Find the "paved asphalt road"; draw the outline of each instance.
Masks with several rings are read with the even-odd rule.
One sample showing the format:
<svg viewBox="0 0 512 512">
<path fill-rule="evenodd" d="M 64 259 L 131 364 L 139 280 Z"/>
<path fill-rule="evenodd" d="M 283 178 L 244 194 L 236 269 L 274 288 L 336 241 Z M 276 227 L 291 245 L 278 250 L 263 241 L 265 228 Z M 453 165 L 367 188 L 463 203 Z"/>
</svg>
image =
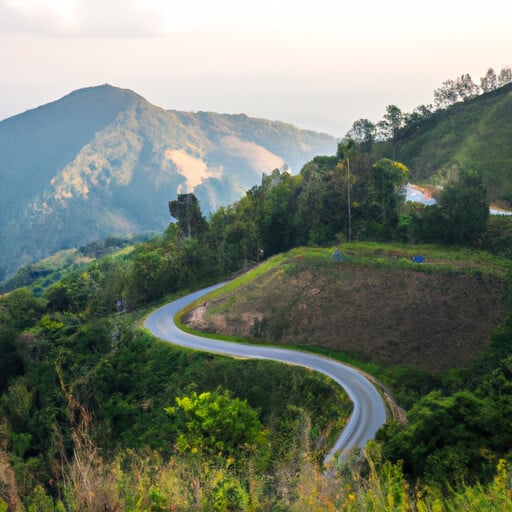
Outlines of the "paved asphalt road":
<svg viewBox="0 0 512 512">
<path fill-rule="evenodd" d="M 175 345 L 191 348 L 202 351 L 227 355 L 235 357 L 265 359 L 306 367 L 320 372 L 333 379 L 344 388 L 354 405 L 350 419 L 324 461 L 329 462 L 335 454 L 346 455 L 355 447 L 363 447 L 371 439 L 386 420 L 386 409 L 382 397 L 369 380 L 352 368 L 331 359 L 309 353 L 286 349 L 221 341 L 193 335 L 180 330 L 173 321 L 175 315 L 186 306 L 197 299 L 222 285 L 221 283 L 181 298 L 154 311 L 145 322 L 145 327 L 157 337 L 170 342 Z"/>
</svg>

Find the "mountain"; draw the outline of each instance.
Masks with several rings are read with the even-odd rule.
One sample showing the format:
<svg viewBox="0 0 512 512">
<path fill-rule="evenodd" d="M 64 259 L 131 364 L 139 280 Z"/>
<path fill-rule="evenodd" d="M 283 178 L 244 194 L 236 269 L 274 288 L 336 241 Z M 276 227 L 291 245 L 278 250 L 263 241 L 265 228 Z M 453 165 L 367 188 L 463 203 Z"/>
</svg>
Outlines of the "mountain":
<svg viewBox="0 0 512 512">
<path fill-rule="evenodd" d="M 417 123 L 411 123 L 400 131 L 396 144 L 396 158 L 410 167 L 414 180 L 423 181 L 438 177 L 445 178 L 449 176 L 452 169 L 463 167 L 473 168 L 482 172 L 488 191 L 490 200 L 502 206 L 510 207 L 512 203 L 512 120 L 512 83 L 493 91 L 463 102 L 457 103 L 445 110 L 439 110 L 431 116 Z M 392 154 L 388 146 L 388 157 Z"/>
<path fill-rule="evenodd" d="M 330 135 L 299 129 L 286 123 L 250 118 L 245 115 L 225 115 L 206 112 L 192 113 L 165 110 L 151 104 L 132 91 L 104 85 L 75 91 L 59 100 L 0 122 L 0 238 L 0 267 L 7 275 L 24 265 L 40 259 L 56 251 L 110 236 L 163 229 L 170 222 L 167 202 L 179 192 L 191 191 L 197 195 L 205 212 L 238 199 L 247 189 L 261 181 L 261 174 L 286 165 L 296 172 L 316 154 L 332 154 L 336 149 L 336 139 Z"/>
</svg>

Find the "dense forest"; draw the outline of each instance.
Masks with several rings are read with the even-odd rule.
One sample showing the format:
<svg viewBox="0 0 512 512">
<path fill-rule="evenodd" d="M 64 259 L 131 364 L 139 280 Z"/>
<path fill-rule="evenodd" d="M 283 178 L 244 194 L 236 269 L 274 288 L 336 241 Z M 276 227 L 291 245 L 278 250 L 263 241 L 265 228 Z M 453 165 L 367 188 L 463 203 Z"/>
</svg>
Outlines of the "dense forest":
<svg viewBox="0 0 512 512">
<path fill-rule="evenodd" d="M 350 401 L 332 383 L 305 370 L 266 362 L 244 362 L 181 351 L 153 339 L 141 327 L 141 318 L 156 304 L 246 269 L 271 256 L 298 246 L 334 246 L 357 240 L 465 247 L 505 261 L 512 255 L 512 220 L 504 216 L 489 216 L 489 202 L 481 170 L 467 167 L 452 174 L 432 207 L 406 202 L 402 190 L 411 175 L 407 165 L 368 150 L 363 139 L 340 142 L 336 156 L 316 156 L 296 176 L 276 169 L 235 203 L 204 218 L 196 197 L 187 193 L 169 201 L 169 211 L 175 219 L 161 235 L 137 244 L 132 251 L 106 255 L 36 289 L 18 287 L 0 298 L 0 510 L 55 511 L 262 510 L 505 510 L 511 508 L 512 392 L 511 315 L 495 329 L 488 349 L 463 369 L 434 373 L 412 368 L 394 368 L 387 373 L 390 390 L 400 392 L 407 410 L 407 424 L 389 422 L 367 448 L 364 459 L 356 454 L 325 472 L 320 463 L 332 439 L 350 413 Z"/>
</svg>

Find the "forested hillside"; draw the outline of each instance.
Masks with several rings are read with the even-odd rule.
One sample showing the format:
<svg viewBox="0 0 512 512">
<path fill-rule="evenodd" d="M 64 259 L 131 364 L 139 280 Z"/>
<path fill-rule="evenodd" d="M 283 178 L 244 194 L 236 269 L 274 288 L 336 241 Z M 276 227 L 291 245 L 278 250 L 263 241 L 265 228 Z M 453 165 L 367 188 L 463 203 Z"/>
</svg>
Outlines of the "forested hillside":
<svg viewBox="0 0 512 512">
<path fill-rule="evenodd" d="M 412 181 L 442 186 L 462 169 L 472 168 L 481 172 L 491 202 L 507 207 L 512 206 L 512 150 L 509 143 L 512 136 L 512 70 L 505 66 L 498 75 L 492 68 L 480 80 L 480 85 L 475 84 L 469 74 L 445 81 L 434 93 L 434 103 L 417 106 L 411 113 L 403 112 L 397 105 L 387 105 L 383 119 L 377 122 L 366 119 L 356 120 L 346 137 L 355 141 L 363 152 L 372 154 L 374 159 L 384 156 L 399 160 L 410 168 Z"/>
<path fill-rule="evenodd" d="M 398 135 L 396 143 L 396 157 L 415 170 L 413 177 L 416 181 L 432 178 L 446 178 L 453 171 L 465 167 L 471 167 L 482 171 L 490 199 L 508 205 L 512 204 L 512 150 L 508 142 L 512 136 L 512 83 L 494 91 L 464 102 L 455 104 L 448 109 L 438 111 L 429 119 L 414 126 L 406 127 Z"/>
<path fill-rule="evenodd" d="M 73 92 L 60 100 L 0 122 L 0 222 L 0 278 L 8 277 L 22 266 L 30 264 L 58 250 L 72 248 L 106 237 L 146 232 L 160 232 L 168 223 L 167 200 L 178 193 L 194 192 L 204 213 L 210 213 L 239 199 L 247 189 L 260 183 L 262 174 L 289 167 L 290 173 L 296 175 L 305 162 L 319 154 L 333 154 L 336 149 L 336 140 L 331 136 L 298 129 L 290 125 L 237 115 L 166 111 L 149 103 L 134 92 L 109 86 L 100 86 Z M 486 188 L 488 201 L 506 207 L 510 206 L 512 156 L 510 152 L 512 89 L 507 67 L 499 76 L 483 77 L 479 95 L 476 86 L 466 74 L 455 81 L 448 81 L 435 93 L 436 105 L 423 105 L 408 114 L 389 104 L 381 121 L 357 120 L 347 136 L 355 145 L 344 153 L 342 174 L 348 172 L 347 162 L 352 161 L 355 200 L 350 203 L 355 221 L 362 215 L 361 209 L 368 198 L 359 199 L 371 166 L 383 157 L 402 162 L 408 167 L 410 181 L 430 184 L 437 192 L 461 173 L 475 170 Z M 334 224 L 321 229 L 340 231 L 340 222 L 335 217 Z M 314 201 L 304 199 L 298 210 L 304 212 Z M 375 231 L 371 229 L 359 236 L 372 237 Z M 329 218 L 315 220 L 325 226 Z M 347 213 L 343 233 L 348 233 Z M 318 157 L 313 165 L 324 165 Z"/>
<path fill-rule="evenodd" d="M 207 212 L 238 199 L 246 189 L 260 182 L 262 173 L 277 168 L 290 168 L 297 173 L 304 163 L 317 154 L 335 152 L 336 142 L 333 136 L 300 129 L 285 123 L 250 118 L 244 115 L 229 115 L 167 111 L 151 104 L 132 91 L 105 85 L 76 91 L 59 100 L 0 122 L 0 238 L 0 280 L 27 264 L 37 261 L 58 250 L 74 248 L 105 237 L 161 232 L 170 220 L 165 202 L 179 192 L 193 192 L 200 198 L 203 210 Z"/>
<path fill-rule="evenodd" d="M 182 195 L 170 201 L 168 210 L 178 217 L 161 235 L 135 246 L 133 250 L 106 256 L 69 272 L 58 282 L 38 283 L 37 296 L 28 288 L 18 288 L 2 297 L 0 310 L 1 392 L 0 506 L 31 510 L 262 510 L 389 509 L 389 503 L 414 510 L 450 510 L 482 502 L 510 506 L 510 396 L 510 346 L 509 287 L 512 222 L 509 217 L 489 217 L 487 197 L 480 172 L 463 170 L 446 187 L 437 205 L 429 207 L 405 202 L 400 188 L 410 178 L 407 166 L 388 158 L 375 161 L 356 145 L 340 144 L 336 157 L 316 157 L 295 176 L 275 169 L 236 202 L 205 218 L 194 195 Z M 408 426 L 390 422 L 367 451 L 365 462 L 341 464 L 330 479 L 324 479 L 319 463 L 350 411 L 350 403 L 331 383 L 307 371 L 264 362 L 242 362 L 178 351 L 151 338 L 138 327 L 147 305 L 221 279 L 266 260 L 295 246 L 329 246 L 321 252 L 303 251 L 303 256 L 284 264 L 282 277 L 299 269 L 311 273 L 347 266 L 353 277 L 364 268 L 376 274 L 388 271 L 389 293 L 400 296 L 411 272 L 435 279 L 444 273 L 460 289 L 459 278 L 480 289 L 482 301 L 493 295 L 497 315 L 490 318 L 479 356 L 452 352 L 452 363 L 432 371 L 411 359 L 406 367 L 388 357 L 376 362 L 368 352 L 365 363 L 352 359 L 385 382 L 408 412 Z M 251 334 L 262 341 L 280 342 L 279 327 L 261 318 Z M 325 303 L 331 300 L 319 287 L 307 284 L 305 290 Z M 387 241 L 388 245 L 346 244 L 347 238 Z M 419 241 L 443 243 L 446 248 L 399 245 Z M 341 247 L 346 259 L 341 264 L 330 260 L 335 246 Z M 466 339 L 446 330 L 445 343 L 466 343 Z M 421 266 L 410 261 L 415 248 L 428 258 Z M 394 344 L 382 340 L 381 354 L 395 352 Z M 343 357 L 339 347 L 330 347 L 332 357 Z M 383 321 L 376 310 L 371 323 Z"/>
</svg>

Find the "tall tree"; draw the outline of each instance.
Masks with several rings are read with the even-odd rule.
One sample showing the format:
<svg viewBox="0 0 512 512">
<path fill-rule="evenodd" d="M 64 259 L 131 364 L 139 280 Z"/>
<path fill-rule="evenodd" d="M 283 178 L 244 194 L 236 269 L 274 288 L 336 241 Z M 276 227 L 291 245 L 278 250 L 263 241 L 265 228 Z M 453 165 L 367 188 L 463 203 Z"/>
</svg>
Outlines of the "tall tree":
<svg viewBox="0 0 512 512">
<path fill-rule="evenodd" d="M 482 91 L 485 93 L 490 92 L 497 89 L 498 85 L 498 79 L 495 72 L 493 68 L 489 68 L 485 76 L 480 78 Z"/>
<path fill-rule="evenodd" d="M 375 140 L 376 132 L 376 127 L 374 123 L 367 119 L 362 118 L 355 121 L 352 126 L 351 130 L 347 133 L 346 137 L 352 140 L 358 144 L 362 152 L 366 153 L 370 153 L 372 149 L 373 144 Z"/>
<path fill-rule="evenodd" d="M 372 169 L 369 182 L 369 196 L 371 203 L 371 209 L 379 212 L 377 220 L 381 225 L 383 230 L 383 234 L 388 234 L 397 226 L 399 215 L 399 208 L 404 199 L 403 194 L 401 193 L 403 185 L 409 180 L 409 170 L 404 164 L 385 158 L 375 163 Z"/>
<path fill-rule="evenodd" d="M 443 109 L 447 108 L 457 102 L 459 95 L 457 89 L 457 85 L 454 80 L 448 79 L 443 82 L 441 87 L 435 90 L 434 91 L 434 104 L 437 109 Z"/>
<path fill-rule="evenodd" d="M 463 101 L 473 98 L 477 96 L 479 92 L 479 88 L 473 81 L 470 75 L 466 73 L 457 78 L 456 83 L 457 92 L 460 99 Z"/>
<path fill-rule="evenodd" d="M 187 237 L 195 237 L 203 233 L 203 232 L 206 227 L 206 221 L 203 216 L 200 209 L 198 200 L 194 194 L 189 193 L 187 194 L 179 194 L 177 200 L 169 201 L 169 209 L 170 213 L 178 222 L 178 224 Z"/>
<path fill-rule="evenodd" d="M 388 105 L 382 120 L 380 121 L 378 125 L 384 138 L 392 141 L 393 160 L 395 158 L 396 150 L 396 145 L 400 128 L 402 128 L 404 121 L 404 116 L 400 108 L 395 105 Z"/>
<path fill-rule="evenodd" d="M 498 77 L 498 83 L 499 87 L 501 87 L 508 84 L 512 82 L 512 71 L 511 67 L 507 66 L 502 68 Z"/>
<path fill-rule="evenodd" d="M 265 191 L 265 199 L 263 203 L 263 214 L 261 218 L 261 230 L 264 250 L 267 255 L 274 254 L 289 249 L 295 245 L 296 235 L 296 230 L 294 224 L 291 220 L 295 218 L 297 204 L 296 200 L 298 185 L 301 179 L 296 176 L 291 176 L 287 171 L 281 172 L 276 168 L 272 174 L 264 177 L 262 181 L 262 187 Z"/>
</svg>

